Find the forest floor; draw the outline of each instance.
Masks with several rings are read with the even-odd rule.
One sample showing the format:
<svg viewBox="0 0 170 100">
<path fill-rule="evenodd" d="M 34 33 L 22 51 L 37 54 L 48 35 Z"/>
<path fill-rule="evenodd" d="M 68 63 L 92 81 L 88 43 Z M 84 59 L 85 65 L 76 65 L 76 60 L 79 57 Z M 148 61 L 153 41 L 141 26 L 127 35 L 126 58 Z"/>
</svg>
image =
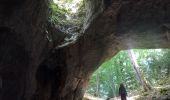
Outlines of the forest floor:
<svg viewBox="0 0 170 100">
<path fill-rule="evenodd" d="M 138 94 L 139 95 L 136 94 L 132 96 L 127 97 L 127 100 L 170 100 L 170 85 L 164 85 L 160 86 L 154 87 L 153 88 L 151 91 L 140 93 L 140 95 Z M 115 97 L 117 98 L 112 98 L 109 100 L 121 100 L 120 97 Z"/>
<path fill-rule="evenodd" d="M 159 85 L 153 87 L 152 90 L 151 90 L 147 92 L 142 92 L 138 98 L 135 98 L 135 100 L 170 100 L 170 77 L 166 77 L 164 78 L 159 80 L 158 83 Z"/>
<path fill-rule="evenodd" d="M 85 93 L 83 100 L 104 100 L 104 99 L 92 96 L 92 95 Z"/>
<path fill-rule="evenodd" d="M 138 98 L 134 99 L 135 100 L 170 100 L 170 85 L 161 85 L 163 86 L 152 87 L 154 88 L 150 91 L 142 93 Z"/>
<path fill-rule="evenodd" d="M 162 86 L 153 87 L 153 88 L 152 90 L 147 92 L 143 92 L 139 94 L 135 94 L 127 97 L 127 100 L 170 100 L 170 85 L 160 85 Z M 105 100 L 101 98 L 94 97 L 88 94 L 86 94 L 84 99 L 82 100 Z M 117 98 L 112 98 L 109 100 L 121 100 L 120 97 L 115 97 Z"/>
</svg>

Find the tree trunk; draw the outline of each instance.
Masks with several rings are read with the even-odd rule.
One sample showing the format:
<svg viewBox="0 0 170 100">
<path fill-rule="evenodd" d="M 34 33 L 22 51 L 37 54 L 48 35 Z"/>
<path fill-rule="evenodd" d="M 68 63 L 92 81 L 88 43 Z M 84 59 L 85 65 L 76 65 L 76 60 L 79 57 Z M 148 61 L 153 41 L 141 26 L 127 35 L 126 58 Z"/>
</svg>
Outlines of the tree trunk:
<svg viewBox="0 0 170 100">
<path fill-rule="evenodd" d="M 96 76 L 96 91 L 95 96 L 99 97 L 100 88 L 100 84 L 99 73 L 97 73 Z"/>
<path fill-rule="evenodd" d="M 138 63 L 137 63 L 135 55 L 132 49 L 129 49 L 128 51 L 129 57 L 132 63 L 134 71 L 135 71 L 137 79 L 142 86 L 145 92 L 146 91 L 147 91 L 151 89 L 150 85 L 148 84 L 147 83 L 144 77 L 144 73 L 142 73 L 140 72 Z"/>
<path fill-rule="evenodd" d="M 111 85 L 112 83 L 111 87 L 112 85 L 112 90 L 113 94 L 112 98 L 116 97 L 115 87 L 115 83 L 112 81 Z"/>
</svg>

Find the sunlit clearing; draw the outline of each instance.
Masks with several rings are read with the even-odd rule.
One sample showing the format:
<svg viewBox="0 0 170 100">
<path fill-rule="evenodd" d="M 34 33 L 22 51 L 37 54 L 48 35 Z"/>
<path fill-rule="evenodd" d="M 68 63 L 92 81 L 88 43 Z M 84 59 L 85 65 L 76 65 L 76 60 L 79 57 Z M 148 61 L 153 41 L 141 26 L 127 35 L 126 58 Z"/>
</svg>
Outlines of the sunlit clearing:
<svg viewBox="0 0 170 100">
<path fill-rule="evenodd" d="M 66 0 L 53 0 L 54 2 L 55 3 L 59 5 L 59 7 L 63 8 L 72 12 L 72 13 L 76 13 L 78 10 L 80 3 L 81 2 L 84 0 L 68 0 L 66 3 Z"/>
<path fill-rule="evenodd" d="M 166 100 L 169 100 L 170 94 L 170 49 L 134 49 L 130 50 L 127 50 L 121 51 L 115 56 L 109 60 L 105 62 L 95 71 L 91 77 L 86 93 L 87 94 L 91 96 L 90 98 L 98 98 L 106 100 L 108 98 L 113 98 L 109 100 L 120 100 L 119 91 L 120 84 L 123 83 L 127 92 L 127 100 L 134 100 L 137 98 L 141 98 L 138 100 L 147 100 L 149 96 L 149 98 L 155 97 L 156 99 L 157 100 L 163 100 L 160 98 L 166 98 Z"/>
</svg>

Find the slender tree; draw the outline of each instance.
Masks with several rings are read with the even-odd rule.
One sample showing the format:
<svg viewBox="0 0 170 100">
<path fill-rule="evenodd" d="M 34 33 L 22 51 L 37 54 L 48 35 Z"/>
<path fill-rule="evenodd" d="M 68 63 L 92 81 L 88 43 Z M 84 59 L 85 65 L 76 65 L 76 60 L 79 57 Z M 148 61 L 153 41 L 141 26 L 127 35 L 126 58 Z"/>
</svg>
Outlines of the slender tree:
<svg viewBox="0 0 170 100">
<path fill-rule="evenodd" d="M 131 49 L 128 50 L 129 57 L 132 63 L 134 71 L 135 71 L 137 79 L 140 83 L 142 86 L 145 92 L 146 91 L 147 91 L 151 89 L 151 86 L 148 84 L 147 83 L 145 78 L 144 77 L 144 73 L 140 72 L 138 63 L 137 63 L 135 55 L 133 50 Z"/>
<path fill-rule="evenodd" d="M 98 81 L 100 81 L 99 77 L 99 73 L 97 73 L 96 76 L 96 91 L 95 96 L 99 97 L 97 96 L 99 96 L 100 86 L 100 82 Z"/>
</svg>

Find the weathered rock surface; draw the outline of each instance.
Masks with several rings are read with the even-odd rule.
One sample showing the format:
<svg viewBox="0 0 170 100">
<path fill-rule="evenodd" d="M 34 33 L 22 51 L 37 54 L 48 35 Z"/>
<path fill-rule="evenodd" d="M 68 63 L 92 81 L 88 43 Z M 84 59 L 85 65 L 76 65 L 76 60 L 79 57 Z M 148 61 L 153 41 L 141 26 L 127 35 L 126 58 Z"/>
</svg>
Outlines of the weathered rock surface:
<svg viewBox="0 0 170 100">
<path fill-rule="evenodd" d="M 119 51 L 123 49 L 134 48 L 170 48 L 170 35 L 169 31 L 170 27 L 170 0 L 104 0 L 86 0 L 87 12 L 87 19 L 84 25 L 83 32 L 76 42 L 65 47 L 54 49 L 59 44 L 62 42 L 63 36 L 57 35 L 58 39 L 53 42 L 49 41 L 46 36 L 47 34 L 47 30 L 48 4 L 47 0 L 14 0 L 10 1 L 2 0 L 0 2 L 0 100 L 81 100 L 85 91 L 90 75 L 96 70 L 101 63 L 113 56 Z M 48 34 L 54 34 L 50 28 Z"/>
</svg>

